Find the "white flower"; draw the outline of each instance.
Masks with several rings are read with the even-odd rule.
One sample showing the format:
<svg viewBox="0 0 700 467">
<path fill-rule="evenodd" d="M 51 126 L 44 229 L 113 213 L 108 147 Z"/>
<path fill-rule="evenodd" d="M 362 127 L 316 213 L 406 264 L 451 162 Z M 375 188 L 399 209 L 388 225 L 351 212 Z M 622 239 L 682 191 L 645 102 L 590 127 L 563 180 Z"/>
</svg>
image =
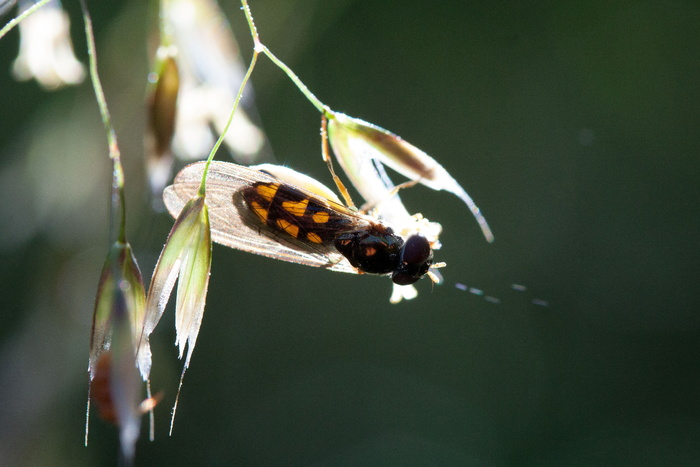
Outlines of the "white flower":
<svg viewBox="0 0 700 467">
<path fill-rule="evenodd" d="M 167 29 L 179 51 L 180 85 L 173 149 L 176 157 L 186 160 L 198 160 L 207 156 L 218 135 L 223 131 L 236 97 L 236 93 L 245 73 L 238 46 L 229 25 L 217 3 L 212 0 L 168 0 L 163 2 L 163 15 Z M 238 163 L 251 164 L 263 156 L 267 146 L 265 134 L 249 116 L 247 110 L 254 110 L 252 89 L 249 84 L 244 92 L 242 107 L 237 110 L 230 131 L 226 134 L 225 143 Z"/>
<path fill-rule="evenodd" d="M 75 57 L 70 36 L 70 21 L 68 16 L 61 7 L 58 0 L 50 2 L 22 21 L 19 26 L 20 34 L 20 48 L 18 56 L 14 62 L 12 71 L 16 79 L 23 80 L 36 79 L 41 86 L 47 89 L 56 89 L 66 85 L 73 85 L 81 82 L 85 75 L 84 66 Z M 28 8 L 33 2 L 24 2 L 20 6 L 21 10 Z"/>
</svg>

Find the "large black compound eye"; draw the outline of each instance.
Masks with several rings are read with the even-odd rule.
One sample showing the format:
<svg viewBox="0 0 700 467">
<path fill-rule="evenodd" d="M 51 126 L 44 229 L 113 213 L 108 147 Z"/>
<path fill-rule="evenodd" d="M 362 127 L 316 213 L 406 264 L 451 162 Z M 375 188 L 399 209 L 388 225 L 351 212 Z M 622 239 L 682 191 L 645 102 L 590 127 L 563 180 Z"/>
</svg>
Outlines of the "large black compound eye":
<svg viewBox="0 0 700 467">
<path fill-rule="evenodd" d="M 393 282 L 399 285 L 407 285 L 412 284 L 426 274 L 429 268 L 432 263 L 433 255 L 432 249 L 427 239 L 421 235 L 416 234 L 407 239 L 401 251 L 399 265 L 392 275 Z"/>
</svg>

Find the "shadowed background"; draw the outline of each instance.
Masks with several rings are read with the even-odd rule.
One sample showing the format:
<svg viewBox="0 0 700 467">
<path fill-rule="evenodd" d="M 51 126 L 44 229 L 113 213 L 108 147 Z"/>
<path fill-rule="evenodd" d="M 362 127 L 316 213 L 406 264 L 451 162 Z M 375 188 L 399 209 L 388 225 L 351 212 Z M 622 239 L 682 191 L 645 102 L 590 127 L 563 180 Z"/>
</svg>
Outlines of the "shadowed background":
<svg viewBox="0 0 700 467">
<path fill-rule="evenodd" d="M 487 245 L 465 206 L 455 196 L 418 187 L 402 193 L 406 206 L 445 227 L 436 259 L 448 262 L 443 286 L 420 281 L 418 299 L 391 306 L 389 279 L 346 275 L 284 263 L 216 246 L 206 313 L 181 398 L 172 438 L 166 432 L 181 365 L 175 355 L 172 308 L 155 331 L 153 386 L 166 396 L 156 411 L 156 441 L 137 444 L 137 465 L 570 465 L 697 464 L 700 460 L 700 316 L 697 312 L 700 213 L 700 6 L 694 2 L 465 2 L 427 7 L 424 1 L 279 1 L 251 2 L 261 38 L 328 106 L 394 131 L 441 162 L 475 199 L 495 232 L 495 244 Z M 15 31 L 0 42 L 0 458 L 17 465 L 115 465 L 118 446 L 116 430 L 92 416 L 90 447 L 82 447 L 90 321 L 99 272 L 107 252 L 109 167 L 105 137 L 89 83 L 52 93 L 12 80 L 9 70 L 19 40 Z M 144 275 L 148 277 L 173 220 L 150 210 L 142 168 L 147 14 L 141 2 L 92 2 L 101 72 L 127 170 L 128 233 Z M 252 78 L 258 109 L 277 161 L 331 183 L 320 157 L 319 115 L 278 69 L 263 57 Z M 247 63 L 252 45 L 237 3 L 224 4 Z M 74 43 L 80 58 L 86 62 L 82 25 L 75 4 L 66 2 L 73 19 Z M 500 305 L 455 287 L 457 283 L 481 289 Z M 525 293 L 510 289 L 514 283 L 527 285 Z"/>
</svg>

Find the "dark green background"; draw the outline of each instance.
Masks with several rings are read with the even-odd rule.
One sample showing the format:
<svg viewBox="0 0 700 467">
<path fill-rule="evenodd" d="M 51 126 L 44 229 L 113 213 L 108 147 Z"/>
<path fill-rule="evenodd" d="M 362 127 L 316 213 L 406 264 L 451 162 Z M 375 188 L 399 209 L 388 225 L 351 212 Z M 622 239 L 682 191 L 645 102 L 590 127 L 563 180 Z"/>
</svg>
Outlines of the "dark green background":
<svg viewBox="0 0 700 467">
<path fill-rule="evenodd" d="M 339 274 L 275 261 L 215 246 L 207 310 L 181 396 L 173 437 L 166 432 L 181 364 L 175 357 L 172 309 L 155 332 L 153 386 L 166 394 L 156 413 L 156 442 L 139 441 L 137 465 L 691 465 L 700 463 L 700 324 L 698 282 L 700 215 L 700 5 L 691 1 L 470 2 L 252 1 L 261 39 L 328 105 L 396 132 L 440 161 L 474 197 L 493 228 L 497 242 L 487 245 L 464 205 L 450 194 L 416 187 L 402 195 L 409 208 L 443 224 L 444 285 L 433 287 L 423 279 L 417 300 L 392 306 L 388 279 Z M 109 168 L 104 137 L 89 83 L 55 93 L 42 92 L 34 83 L 15 83 L 8 70 L 17 48 L 17 33 L 0 42 L 0 459 L 19 465 L 115 465 L 117 452 L 116 431 L 93 416 L 90 447 L 82 447 L 90 320 L 99 271 L 107 252 Z M 127 168 L 129 235 L 147 277 L 173 221 L 149 210 L 141 167 L 144 88 L 147 69 L 145 9 L 140 2 L 92 2 L 101 70 Z M 318 115 L 278 69 L 263 58 L 253 78 L 260 115 L 278 161 L 330 183 L 319 154 Z M 247 61 L 251 45 L 236 2 L 225 4 Z M 82 29 L 75 4 L 70 2 L 77 53 L 85 60 Z M 502 299 L 498 305 L 454 287 L 458 281 Z M 510 290 L 513 282 L 529 286 L 525 293 Z M 531 299 L 548 300 L 549 307 L 533 305 Z"/>
</svg>

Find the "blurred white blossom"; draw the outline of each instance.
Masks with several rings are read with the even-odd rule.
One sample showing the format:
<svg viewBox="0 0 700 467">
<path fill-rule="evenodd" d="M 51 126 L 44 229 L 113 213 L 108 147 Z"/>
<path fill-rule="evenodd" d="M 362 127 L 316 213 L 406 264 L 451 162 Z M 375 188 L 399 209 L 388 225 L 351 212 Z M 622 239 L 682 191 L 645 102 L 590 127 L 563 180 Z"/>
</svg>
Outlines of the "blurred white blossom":
<svg viewBox="0 0 700 467">
<path fill-rule="evenodd" d="M 68 16 L 61 6 L 60 2 L 57 0 L 50 2 L 22 21 L 19 26 L 20 36 L 20 48 L 18 56 L 13 64 L 12 70 L 16 79 L 23 80 L 36 79 L 41 86 L 47 89 L 56 89 L 66 85 L 73 85 L 81 82 L 85 75 L 84 66 L 75 57 L 70 36 L 70 21 Z M 19 7 L 21 11 L 32 6 L 33 2 L 29 1 L 22 1 Z"/>
<path fill-rule="evenodd" d="M 163 5 L 163 16 L 167 33 L 173 40 L 179 52 L 180 89 L 173 146 L 176 157 L 188 160 L 198 160 L 206 157 L 214 144 L 216 137 L 212 132 L 221 133 L 224 129 L 245 71 L 237 44 L 228 22 L 216 2 L 212 0 L 164 0 Z M 238 108 L 230 129 L 225 138 L 225 144 L 232 152 L 237 162 L 244 164 L 255 162 L 268 147 L 264 132 L 251 119 L 248 112 L 254 110 L 252 88 L 247 86 L 242 103 L 244 108 Z"/>
</svg>

